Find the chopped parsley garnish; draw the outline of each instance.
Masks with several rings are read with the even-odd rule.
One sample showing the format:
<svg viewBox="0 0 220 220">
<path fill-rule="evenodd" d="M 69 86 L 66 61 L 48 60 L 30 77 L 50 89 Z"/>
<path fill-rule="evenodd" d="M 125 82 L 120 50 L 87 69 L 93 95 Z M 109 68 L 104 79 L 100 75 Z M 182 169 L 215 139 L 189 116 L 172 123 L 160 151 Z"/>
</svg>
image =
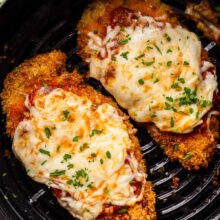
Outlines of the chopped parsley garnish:
<svg viewBox="0 0 220 220">
<path fill-rule="evenodd" d="M 104 191 L 105 194 L 109 195 L 110 191 L 108 188 L 105 188 Z"/>
<path fill-rule="evenodd" d="M 50 152 L 44 149 L 40 148 L 39 151 L 39 152 L 48 156 L 50 156 Z"/>
<path fill-rule="evenodd" d="M 111 39 L 110 37 L 107 41 L 108 44 L 111 40 Z"/>
<path fill-rule="evenodd" d="M 68 164 L 67 167 L 69 169 L 73 168 L 75 166 L 72 164 Z"/>
<path fill-rule="evenodd" d="M 91 153 L 91 157 L 95 158 L 97 156 L 96 153 Z"/>
<path fill-rule="evenodd" d="M 189 108 L 189 112 L 191 115 L 194 111 L 194 109 L 193 108 Z"/>
<path fill-rule="evenodd" d="M 187 105 L 196 104 L 199 102 L 199 99 L 197 98 L 197 94 L 196 90 L 192 91 L 191 90 L 190 88 L 186 87 L 185 86 L 183 96 L 179 98 L 179 106 Z"/>
<path fill-rule="evenodd" d="M 120 54 L 120 57 L 121 55 L 124 59 L 128 60 L 128 56 L 129 52 L 127 51 Z"/>
<path fill-rule="evenodd" d="M 171 102 L 173 102 L 173 98 L 172 97 L 168 97 L 167 95 L 166 99 Z"/>
<path fill-rule="evenodd" d="M 172 105 L 171 105 L 167 102 L 165 102 L 165 108 L 163 109 L 167 110 L 171 110 L 172 109 Z"/>
<path fill-rule="evenodd" d="M 86 186 L 91 189 L 91 188 L 95 187 L 93 185 L 93 183 L 91 183 Z"/>
<path fill-rule="evenodd" d="M 171 53 L 172 51 L 173 50 L 169 49 L 168 48 L 167 53 Z"/>
<path fill-rule="evenodd" d="M 142 85 L 144 84 L 144 80 L 143 79 L 139 79 L 138 82 L 141 86 Z"/>
<path fill-rule="evenodd" d="M 117 59 L 114 55 L 114 57 L 112 57 L 112 61 L 117 61 Z"/>
<path fill-rule="evenodd" d="M 148 49 L 153 49 L 153 47 L 149 46 L 145 47 Z"/>
<path fill-rule="evenodd" d="M 119 209 L 117 213 L 120 214 L 125 214 L 129 211 L 125 208 L 120 208 L 122 209 Z"/>
<path fill-rule="evenodd" d="M 47 161 L 48 160 L 44 160 L 41 164 L 43 166 Z"/>
<path fill-rule="evenodd" d="M 209 100 L 203 100 L 201 104 L 201 107 L 204 108 L 211 105 L 213 103 Z"/>
<path fill-rule="evenodd" d="M 78 142 L 79 140 L 79 136 L 75 136 L 72 140 L 74 142 Z"/>
<path fill-rule="evenodd" d="M 48 139 L 49 139 L 51 135 L 51 131 L 50 130 L 47 126 L 44 131 L 45 131 L 45 134 Z"/>
<path fill-rule="evenodd" d="M 178 83 L 175 83 L 171 85 L 171 88 L 176 89 L 181 88 Z"/>
<path fill-rule="evenodd" d="M 131 37 L 128 37 L 127 39 L 120 41 L 120 44 L 123 45 L 127 44 L 129 41 L 130 39 L 131 41 Z"/>
<path fill-rule="evenodd" d="M 196 119 L 200 118 L 199 117 L 199 112 L 197 112 L 196 115 Z"/>
<path fill-rule="evenodd" d="M 177 144 L 176 143 L 173 147 L 173 151 L 176 152 L 179 150 L 179 145 Z"/>
<path fill-rule="evenodd" d="M 168 61 L 167 64 L 168 68 L 169 67 L 172 65 L 172 61 Z"/>
<path fill-rule="evenodd" d="M 63 112 L 64 118 L 64 120 L 67 120 L 69 118 L 70 112 L 68 110 L 64 110 Z"/>
<path fill-rule="evenodd" d="M 73 178 L 72 180 L 68 180 L 67 183 L 67 184 L 75 186 L 73 187 L 75 188 L 83 187 L 83 185 L 84 183 L 89 181 L 89 179 L 88 170 L 86 169 L 82 169 L 77 171 L 76 171 L 72 177 Z"/>
<path fill-rule="evenodd" d="M 154 46 L 161 55 L 162 55 L 162 53 L 159 47 L 155 44 L 154 45 Z"/>
<path fill-rule="evenodd" d="M 63 158 L 66 162 L 67 160 L 72 158 L 72 155 L 68 154 L 65 154 L 63 157 Z"/>
<path fill-rule="evenodd" d="M 190 151 L 191 152 L 188 152 L 184 155 L 182 159 L 185 160 L 185 161 L 190 159 L 193 155 L 194 154 Z"/>
<path fill-rule="evenodd" d="M 81 147 L 80 145 L 80 151 L 82 151 L 88 148 L 89 148 L 89 147 L 88 143 L 84 143 Z"/>
<path fill-rule="evenodd" d="M 61 176 L 65 174 L 65 170 L 55 170 L 55 171 L 50 173 L 50 176 L 54 177 Z"/>
<path fill-rule="evenodd" d="M 47 82 L 43 82 L 43 86 L 46 88 L 50 87 L 49 86 L 49 84 Z"/>
<path fill-rule="evenodd" d="M 110 151 L 107 151 L 106 153 L 106 157 L 109 159 L 111 159 L 111 155 Z"/>
<path fill-rule="evenodd" d="M 148 66 L 150 66 L 154 64 L 156 62 L 154 61 L 147 62 L 143 60 L 142 59 L 142 64 Z"/>
<path fill-rule="evenodd" d="M 169 43 L 171 41 L 171 37 L 167 34 L 165 34 L 166 39 Z"/>
<path fill-rule="evenodd" d="M 157 79 L 155 79 L 153 83 L 155 84 L 155 83 L 159 82 L 159 81 L 158 77 Z"/>
<path fill-rule="evenodd" d="M 183 85 L 185 83 L 185 79 L 183 78 L 178 78 L 178 81 L 182 83 Z"/>
<path fill-rule="evenodd" d="M 183 65 L 184 64 L 185 65 L 189 65 L 189 62 L 188 61 L 184 61 Z"/>
<path fill-rule="evenodd" d="M 142 54 L 140 55 L 136 57 L 135 56 L 135 60 L 137 60 L 144 57 L 145 55 L 146 54 Z"/>
<path fill-rule="evenodd" d="M 102 132 L 102 130 L 95 129 L 93 130 L 92 131 L 90 135 L 90 137 L 92 137 L 96 134 L 101 134 Z"/>
<path fill-rule="evenodd" d="M 104 162 L 102 158 L 100 160 L 100 164 L 103 164 Z"/>
<path fill-rule="evenodd" d="M 174 121 L 173 117 L 171 117 L 170 122 L 170 126 L 173 127 L 174 127 L 175 122 Z"/>
</svg>

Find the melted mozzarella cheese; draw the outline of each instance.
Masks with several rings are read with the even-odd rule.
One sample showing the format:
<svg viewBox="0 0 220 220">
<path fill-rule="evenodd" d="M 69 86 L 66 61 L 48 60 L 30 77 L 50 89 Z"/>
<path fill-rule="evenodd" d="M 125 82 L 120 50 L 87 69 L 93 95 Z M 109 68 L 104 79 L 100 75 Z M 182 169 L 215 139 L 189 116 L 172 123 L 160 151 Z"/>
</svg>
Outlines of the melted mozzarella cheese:
<svg viewBox="0 0 220 220">
<path fill-rule="evenodd" d="M 137 201 L 141 201 L 143 197 L 143 189 L 146 175 L 140 170 L 136 159 L 133 154 L 128 153 L 131 145 L 131 141 L 127 127 L 122 116 L 119 115 L 116 108 L 106 103 L 96 106 L 86 97 L 77 95 L 59 88 L 53 90 L 49 92 L 42 88 L 37 93 L 32 106 L 27 96 L 25 104 L 30 112 L 30 116 L 19 123 L 16 129 L 13 144 L 13 149 L 18 158 L 22 161 L 25 167 L 28 171 L 28 175 L 37 181 L 62 191 L 61 197 L 57 200 L 74 215 L 80 219 L 95 219 L 103 210 L 103 205 L 107 203 L 112 205 L 127 206 L 134 205 Z M 143 183 L 140 195 L 136 196 L 133 188 L 129 183 L 134 179 Z M 125 160 L 129 160 L 130 164 L 125 163 Z"/>
<path fill-rule="evenodd" d="M 162 18 L 154 18 L 146 16 L 142 16 L 139 14 L 137 19 L 133 19 L 133 24 L 129 27 L 120 28 L 119 26 L 114 27 L 108 26 L 105 39 L 101 39 L 97 34 L 89 33 L 89 41 L 88 46 L 91 52 L 91 57 L 87 60 L 90 64 L 90 76 L 101 81 L 104 86 L 115 98 L 122 107 L 128 110 L 129 114 L 135 121 L 142 122 L 154 122 L 157 127 L 162 131 L 169 131 L 177 133 L 187 133 L 192 131 L 194 127 L 200 124 L 203 116 L 209 111 L 212 106 L 213 95 L 217 87 L 217 83 L 216 76 L 213 64 L 207 61 L 201 62 L 201 44 L 196 35 L 180 26 L 172 27 L 170 23 L 161 22 Z M 205 73 L 206 75 L 205 80 L 201 75 Z"/>
</svg>

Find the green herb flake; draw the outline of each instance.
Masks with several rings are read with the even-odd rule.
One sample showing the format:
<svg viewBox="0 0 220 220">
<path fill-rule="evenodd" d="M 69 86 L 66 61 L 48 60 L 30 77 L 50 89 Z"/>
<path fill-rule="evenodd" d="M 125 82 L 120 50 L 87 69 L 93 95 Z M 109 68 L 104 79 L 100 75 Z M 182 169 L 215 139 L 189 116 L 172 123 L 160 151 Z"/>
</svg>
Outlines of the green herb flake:
<svg viewBox="0 0 220 220">
<path fill-rule="evenodd" d="M 44 131 L 45 131 L 45 134 L 48 139 L 49 139 L 51 135 L 51 131 L 50 130 L 47 126 Z"/>
<path fill-rule="evenodd" d="M 68 164 L 67 167 L 69 169 L 71 169 L 75 166 L 72 164 Z"/>
<path fill-rule="evenodd" d="M 144 81 L 145 82 L 143 79 L 139 79 L 138 82 L 140 85 L 144 85 Z"/>
<path fill-rule="evenodd" d="M 143 60 L 142 59 L 142 64 L 146 66 L 150 66 L 154 64 L 156 62 L 154 61 L 147 62 Z"/>
<path fill-rule="evenodd" d="M 168 61 L 167 64 L 168 68 L 169 67 L 172 65 L 172 61 Z"/>
<path fill-rule="evenodd" d="M 107 188 L 105 188 L 104 191 L 105 194 L 108 195 L 110 194 L 110 190 Z"/>
<path fill-rule="evenodd" d="M 65 175 L 65 170 L 55 170 L 55 171 L 50 173 L 51 178 L 52 177 L 55 177 Z"/>
<path fill-rule="evenodd" d="M 153 83 L 155 84 L 155 83 L 159 82 L 159 81 L 158 77 L 157 79 L 155 79 Z"/>
<path fill-rule="evenodd" d="M 171 102 L 173 102 L 173 98 L 172 97 L 168 97 L 167 95 L 166 100 L 167 100 Z"/>
<path fill-rule="evenodd" d="M 102 158 L 100 160 L 100 164 L 103 164 L 104 162 Z"/>
<path fill-rule="evenodd" d="M 84 143 L 81 147 L 80 145 L 80 151 L 82 151 L 88 148 L 89 148 L 89 147 L 88 143 Z"/>
<path fill-rule="evenodd" d="M 159 47 L 155 44 L 154 45 L 154 46 L 161 55 L 162 55 L 162 53 Z"/>
<path fill-rule="evenodd" d="M 93 183 L 91 183 L 86 186 L 91 189 L 94 188 Z"/>
<path fill-rule="evenodd" d="M 120 214 L 125 214 L 129 211 L 125 208 L 120 208 L 122 209 L 119 209 L 117 213 Z"/>
<path fill-rule="evenodd" d="M 43 82 L 43 86 L 46 88 L 49 88 L 49 84 L 47 82 Z"/>
<path fill-rule="evenodd" d="M 185 65 L 189 65 L 189 62 L 188 61 L 184 61 L 183 65 L 184 64 Z"/>
<path fill-rule="evenodd" d="M 168 48 L 167 53 L 171 53 L 172 51 L 173 50 L 169 49 Z"/>
<path fill-rule="evenodd" d="M 146 55 L 144 53 L 140 55 L 136 57 L 135 56 L 135 60 L 138 60 L 144 57 Z"/>
<path fill-rule="evenodd" d="M 191 115 L 194 111 L 194 109 L 193 108 L 189 108 L 189 112 Z"/>
<path fill-rule="evenodd" d="M 63 160 L 67 161 L 67 160 L 72 158 L 72 155 L 68 154 L 66 154 L 63 156 Z"/>
<path fill-rule="evenodd" d="M 111 155 L 110 151 L 107 151 L 106 153 L 106 157 L 109 159 L 111 159 Z"/>
<path fill-rule="evenodd" d="M 174 123 L 174 119 L 175 118 L 171 117 L 170 122 L 170 126 L 173 127 L 174 127 L 175 121 Z"/>
<path fill-rule="evenodd" d="M 178 83 L 175 83 L 171 85 L 171 88 L 176 89 L 181 88 Z"/>
<path fill-rule="evenodd" d="M 165 108 L 163 109 L 167 110 L 171 110 L 172 108 L 172 106 L 167 102 L 165 102 Z"/>
<path fill-rule="evenodd" d="M 91 157 L 95 158 L 97 156 L 96 153 L 91 153 Z"/>
<path fill-rule="evenodd" d="M 191 152 L 188 152 L 184 155 L 182 159 L 185 161 L 189 160 L 193 155 L 193 152 L 189 151 Z"/>
<path fill-rule="evenodd" d="M 114 57 L 112 57 L 112 61 L 117 61 L 117 59 L 114 55 Z"/>
<path fill-rule="evenodd" d="M 44 160 L 41 164 L 42 167 L 47 161 L 48 160 Z"/>
<path fill-rule="evenodd" d="M 145 47 L 148 49 L 151 49 L 152 51 L 153 47 L 149 46 Z"/>
<path fill-rule="evenodd" d="M 185 79 L 183 78 L 178 78 L 178 81 L 183 84 L 185 83 Z"/>
<path fill-rule="evenodd" d="M 179 150 L 180 146 L 177 144 L 176 143 L 173 147 L 173 151 L 176 152 Z"/>
<path fill-rule="evenodd" d="M 69 117 L 70 116 L 70 112 L 68 110 L 64 110 L 64 112 L 63 110 L 64 120 L 67 120 Z"/>
<path fill-rule="evenodd" d="M 102 130 L 95 129 L 93 130 L 92 131 L 90 135 L 90 137 L 92 137 L 96 134 L 101 134 L 102 132 Z"/>
<path fill-rule="evenodd" d="M 129 37 L 127 39 L 120 41 L 121 46 L 122 45 L 126 45 L 129 41 L 130 40 L 132 39 Z"/>
<path fill-rule="evenodd" d="M 128 56 L 129 52 L 127 51 L 120 54 L 120 57 L 121 55 L 124 59 L 128 60 Z"/>
<path fill-rule="evenodd" d="M 210 100 L 203 100 L 201 104 L 201 107 L 204 108 L 209 106 L 213 104 L 212 103 Z"/>
<path fill-rule="evenodd" d="M 48 156 L 50 156 L 50 152 L 44 149 L 40 148 L 39 151 L 39 152 Z"/>
<path fill-rule="evenodd" d="M 74 142 L 78 142 L 79 140 L 79 136 L 75 136 L 72 140 Z"/>
<path fill-rule="evenodd" d="M 197 112 L 196 114 L 196 118 L 198 121 L 199 117 L 199 112 Z"/>
</svg>

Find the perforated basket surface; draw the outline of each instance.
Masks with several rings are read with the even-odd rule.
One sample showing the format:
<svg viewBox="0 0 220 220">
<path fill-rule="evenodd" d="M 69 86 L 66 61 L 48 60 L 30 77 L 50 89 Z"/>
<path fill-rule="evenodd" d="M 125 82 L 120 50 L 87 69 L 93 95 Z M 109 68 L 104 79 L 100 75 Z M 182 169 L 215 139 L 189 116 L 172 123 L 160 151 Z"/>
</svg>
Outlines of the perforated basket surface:
<svg viewBox="0 0 220 220">
<path fill-rule="evenodd" d="M 68 57 L 67 69 L 71 70 L 77 67 L 83 74 L 88 69 L 77 55 L 76 38 L 76 34 L 75 27 L 88 1 L 62 0 L 64 1 L 52 0 L 24 1 L 20 0 L 12 1 L 9 0 L 0 11 L 0 49 L 1 53 L 0 62 L 0 76 L 1 90 L 3 86 L 3 81 L 7 73 L 26 59 L 36 54 L 50 51 L 54 49 L 60 49 L 66 53 Z M 183 169 L 180 164 L 171 162 L 165 155 L 158 145 L 154 142 L 144 129 L 133 123 L 138 130 L 138 137 L 142 146 L 145 161 L 148 167 L 148 179 L 154 184 L 154 188 L 157 195 L 157 200 L 156 207 L 158 219 L 177 219 L 181 220 L 190 219 L 195 219 L 202 220 L 209 219 L 216 220 L 220 219 L 220 186 L 218 181 L 220 165 L 220 145 L 217 145 L 217 149 L 208 169 L 197 172 L 188 172 Z M 11 141 L 5 134 L 5 116 L 1 113 L 0 142 L 0 219 L 63 220 L 74 219 L 65 209 L 61 208 L 52 194 L 46 187 L 31 180 L 20 163 L 13 155 L 11 148 Z M 210 55 L 217 64 L 218 74 L 220 73 L 220 49 L 212 43 L 203 37 L 202 40 L 205 46 L 209 45 L 210 51 Z M 99 83 L 93 80 L 87 80 L 87 82 L 108 96 L 108 94 Z M 183 17 L 182 22 L 192 30 L 201 35 L 196 29 L 193 23 Z M 172 183 L 174 177 L 179 178 L 179 187 L 174 188 Z M 180 9 L 184 6 L 183 4 L 173 4 Z M 168 3 L 173 3 L 173 1 L 165 1 Z"/>
</svg>

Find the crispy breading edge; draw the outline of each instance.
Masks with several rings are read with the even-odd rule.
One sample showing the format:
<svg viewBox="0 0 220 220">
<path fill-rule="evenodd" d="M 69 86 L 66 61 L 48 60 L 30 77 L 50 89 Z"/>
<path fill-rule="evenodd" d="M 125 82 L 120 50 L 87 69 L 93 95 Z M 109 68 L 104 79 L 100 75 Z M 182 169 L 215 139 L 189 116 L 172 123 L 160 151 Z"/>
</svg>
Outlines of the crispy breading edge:
<svg viewBox="0 0 220 220">
<path fill-rule="evenodd" d="M 200 131 L 196 128 L 192 133 L 185 135 L 181 135 L 163 132 L 159 131 L 155 125 L 146 123 L 145 126 L 152 137 L 163 149 L 168 157 L 175 161 L 179 161 L 185 169 L 192 170 L 198 170 L 203 167 L 205 169 L 212 158 L 216 149 L 217 141 L 219 137 L 218 133 L 219 125 L 216 117 L 212 115 L 211 131 L 207 130 Z M 111 1 L 97 0 L 87 7 L 78 25 L 78 38 L 77 40 L 79 48 L 79 55 L 85 60 L 90 54 L 88 46 L 87 48 L 88 40 L 88 33 L 96 30 L 100 36 L 104 35 L 106 28 L 110 23 L 110 11 L 114 8 L 116 8 L 122 5 L 122 1 L 118 0 Z M 123 6 L 130 9 L 140 11 L 144 14 L 152 16 L 161 16 L 165 14 L 167 15 L 167 21 L 173 24 L 179 24 L 178 20 L 172 15 L 172 11 L 168 7 L 160 3 L 160 0 L 152 0 L 154 1 L 146 0 L 128 0 Z M 192 152 L 193 156 L 191 157 L 185 157 L 188 152 Z M 178 148 L 175 148 L 176 145 L 180 145 L 179 150 L 175 151 Z"/>
<path fill-rule="evenodd" d="M 135 156 L 140 163 L 142 170 L 146 172 L 146 167 L 142 157 L 141 148 L 138 140 L 135 135 L 136 131 L 128 120 L 130 118 L 123 113 L 112 99 L 104 96 L 96 91 L 90 86 L 86 85 L 83 81 L 82 77 L 75 71 L 71 73 L 66 72 L 65 67 L 66 55 L 60 51 L 52 51 L 52 52 L 35 56 L 35 57 L 25 61 L 10 73 L 7 76 L 4 82 L 4 88 L 1 94 L 3 111 L 4 111 L 7 117 L 7 124 L 6 126 L 8 135 L 13 139 L 14 132 L 18 124 L 28 113 L 28 112 L 24 105 L 24 101 L 26 96 L 45 84 L 48 85 L 55 85 L 81 96 L 86 96 L 97 106 L 103 103 L 107 103 L 115 107 L 120 115 L 124 118 L 124 122 L 127 126 L 132 143 L 131 149 L 135 152 Z M 143 201 L 141 203 L 137 203 L 134 207 L 129 208 L 128 212 L 132 219 L 136 219 L 143 220 L 147 219 L 151 220 L 156 219 L 155 204 L 155 193 L 153 192 L 151 183 L 147 181 L 145 186 L 144 197 Z M 136 218 L 132 218 L 133 215 Z"/>
</svg>

